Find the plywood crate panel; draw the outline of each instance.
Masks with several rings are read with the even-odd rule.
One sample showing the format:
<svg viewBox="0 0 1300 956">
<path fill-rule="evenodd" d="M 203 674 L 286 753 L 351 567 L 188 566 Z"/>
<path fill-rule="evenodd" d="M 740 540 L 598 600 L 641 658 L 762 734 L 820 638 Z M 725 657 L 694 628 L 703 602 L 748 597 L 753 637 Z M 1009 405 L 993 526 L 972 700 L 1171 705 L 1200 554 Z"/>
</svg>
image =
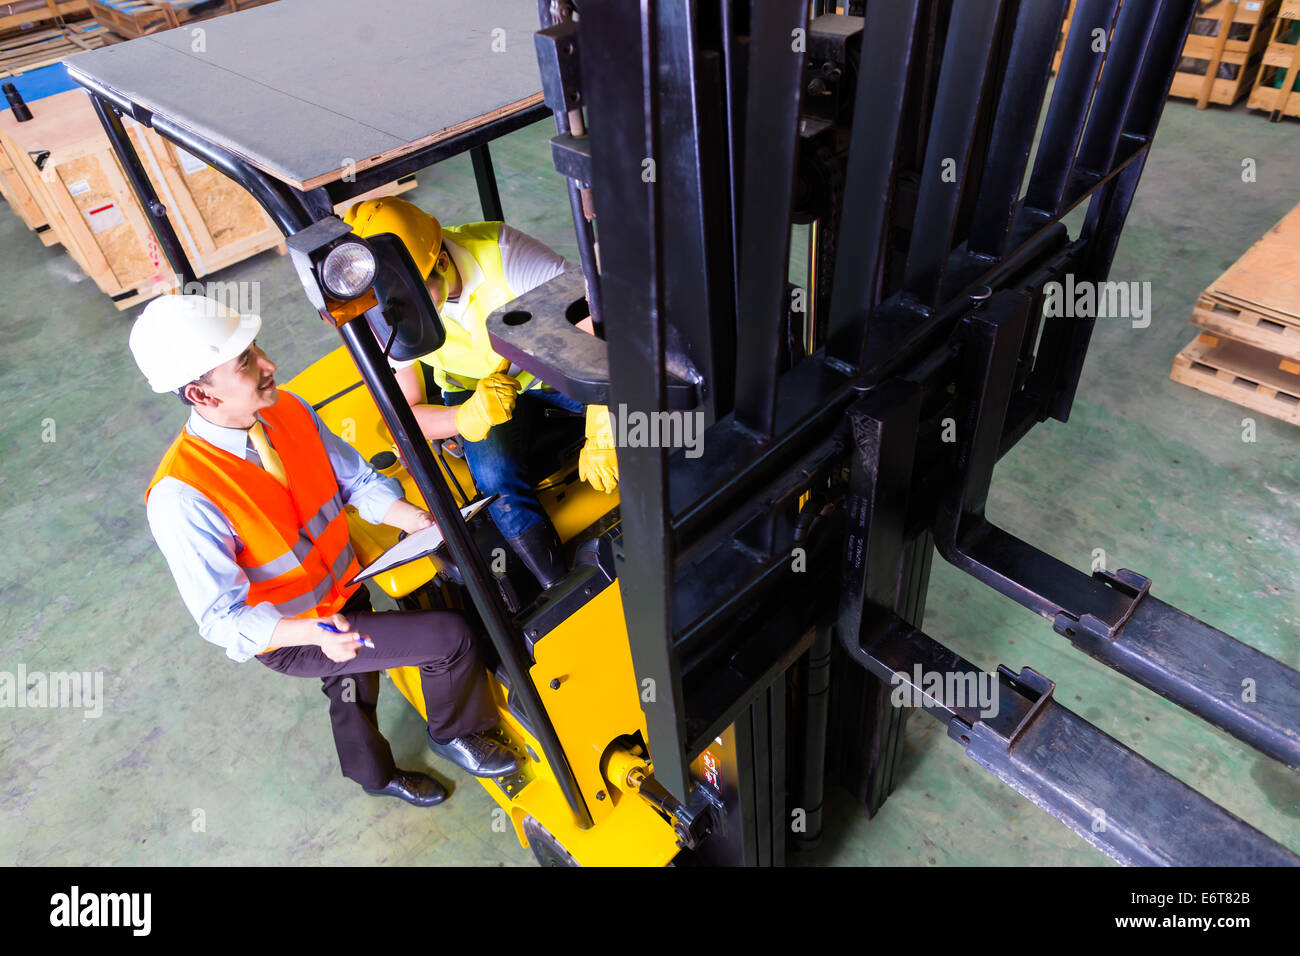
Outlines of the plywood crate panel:
<svg viewBox="0 0 1300 956">
<path fill-rule="evenodd" d="M 0 142 L 0 191 L 14 212 L 28 228 L 36 232 L 44 244 L 51 245 L 58 241 L 45 216 L 24 180 L 20 176 L 14 160 Z M 28 161 L 26 156 L 18 158 L 24 162 Z"/>
<path fill-rule="evenodd" d="M 1206 294 L 1223 303 L 1254 309 L 1269 315 L 1284 323 L 1300 325 L 1300 204 L 1290 211 L 1258 240 L 1206 289 Z"/>
<path fill-rule="evenodd" d="M 148 129 L 132 124 L 141 159 L 163 202 L 197 275 L 206 275 L 258 252 L 274 247 L 283 252 L 283 237 L 252 196 L 223 174 Z"/>
</svg>

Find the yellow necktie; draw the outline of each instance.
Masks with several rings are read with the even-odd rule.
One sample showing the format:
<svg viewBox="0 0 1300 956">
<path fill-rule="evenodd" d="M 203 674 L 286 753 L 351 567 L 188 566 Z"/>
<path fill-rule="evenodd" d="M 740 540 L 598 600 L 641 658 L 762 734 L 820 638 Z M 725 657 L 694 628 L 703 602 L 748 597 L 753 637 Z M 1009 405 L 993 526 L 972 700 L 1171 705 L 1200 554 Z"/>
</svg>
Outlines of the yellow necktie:
<svg viewBox="0 0 1300 956">
<path fill-rule="evenodd" d="M 263 468 L 282 484 L 287 484 L 285 472 L 281 459 L 269 443 L 262 422 L 258 421 L 249 430 L 249 436 L 261 460 Z"/>
</svg>

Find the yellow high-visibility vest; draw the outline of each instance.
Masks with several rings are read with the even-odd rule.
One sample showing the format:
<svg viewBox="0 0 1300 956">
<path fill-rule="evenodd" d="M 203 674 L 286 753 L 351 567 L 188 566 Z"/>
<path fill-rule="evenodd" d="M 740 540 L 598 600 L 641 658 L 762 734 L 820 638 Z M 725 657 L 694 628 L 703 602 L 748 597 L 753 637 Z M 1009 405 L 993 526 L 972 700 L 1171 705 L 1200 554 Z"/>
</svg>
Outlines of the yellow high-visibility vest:
<svg viewBox="0 0 1300 956">
<path fill-rule="evenodd" d="M 487 317 L 496 309 L 522 294 L 510 288 L 505 276 L 499 242 L 501 222 L 477 222 L 443 229 L 443 237 L 465 250 L 477 263 L 483 278 L 466 303 L 460 321 L 444 320 L 446 339 L 441 348 L 418 359 L 432 367 L 437 385 L 446 390 L 475 389 L 479 380 L 494 372 L 503 359 L 492 348 L 486 326 Z M 517 377 L 522 389 L 527 389 L 537 381 L 529 372 L 521 372 Z"/>
</svg>

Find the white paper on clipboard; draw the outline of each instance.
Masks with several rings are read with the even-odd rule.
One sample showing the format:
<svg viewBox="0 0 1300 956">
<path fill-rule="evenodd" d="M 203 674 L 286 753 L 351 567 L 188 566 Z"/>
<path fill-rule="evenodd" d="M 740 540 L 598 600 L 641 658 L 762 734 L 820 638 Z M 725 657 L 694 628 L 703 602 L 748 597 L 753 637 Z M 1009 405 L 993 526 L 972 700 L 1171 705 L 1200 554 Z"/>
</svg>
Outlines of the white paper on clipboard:
<svg viewBox="0 0 1300 956">
<path fill-rule="evenodd" d="M 363 569 L 353 578 L 353 582 L 362 582 L 377 575 L 428 556 L 441 546 L 446 538 L 436 523 L 430 527 L 408 535 L 382 554 L 378 559 Z M 498 496 L 492 495 L 459 509 L 466 523 L 485 507 L 493 502 Z"/>
</svg>

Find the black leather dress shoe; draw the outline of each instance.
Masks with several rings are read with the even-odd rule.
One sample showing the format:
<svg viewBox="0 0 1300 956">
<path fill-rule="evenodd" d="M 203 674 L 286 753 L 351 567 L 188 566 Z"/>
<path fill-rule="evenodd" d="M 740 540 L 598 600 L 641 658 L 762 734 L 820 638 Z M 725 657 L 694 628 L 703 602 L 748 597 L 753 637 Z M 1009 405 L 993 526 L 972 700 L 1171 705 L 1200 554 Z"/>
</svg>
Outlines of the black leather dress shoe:
<svg viewBox="0 0 1300 956">
<path fill-rule="evenodd" d="M 415 806 L 423 807 L 434 806 L 444 801 L 448 794 L 444 787 L 434 779 L 423 773 L 398 769 L 387 785 L 381 789 L 363 788 L 367 794 L 378 796 L 391 796 L 399 798 Z"/>
<path fill-rule="evenodd" d="M 498 777 L 516 772 L 519 768 L 519 761 L 515 754 L 506 747 L 479 734 L 471 734 L 452 739 L 447 744 L 439 744 L 430 737 L 429 744 L 433 753 L 452 762 L 474 776 L 483 777 Z"/>
</svg>

